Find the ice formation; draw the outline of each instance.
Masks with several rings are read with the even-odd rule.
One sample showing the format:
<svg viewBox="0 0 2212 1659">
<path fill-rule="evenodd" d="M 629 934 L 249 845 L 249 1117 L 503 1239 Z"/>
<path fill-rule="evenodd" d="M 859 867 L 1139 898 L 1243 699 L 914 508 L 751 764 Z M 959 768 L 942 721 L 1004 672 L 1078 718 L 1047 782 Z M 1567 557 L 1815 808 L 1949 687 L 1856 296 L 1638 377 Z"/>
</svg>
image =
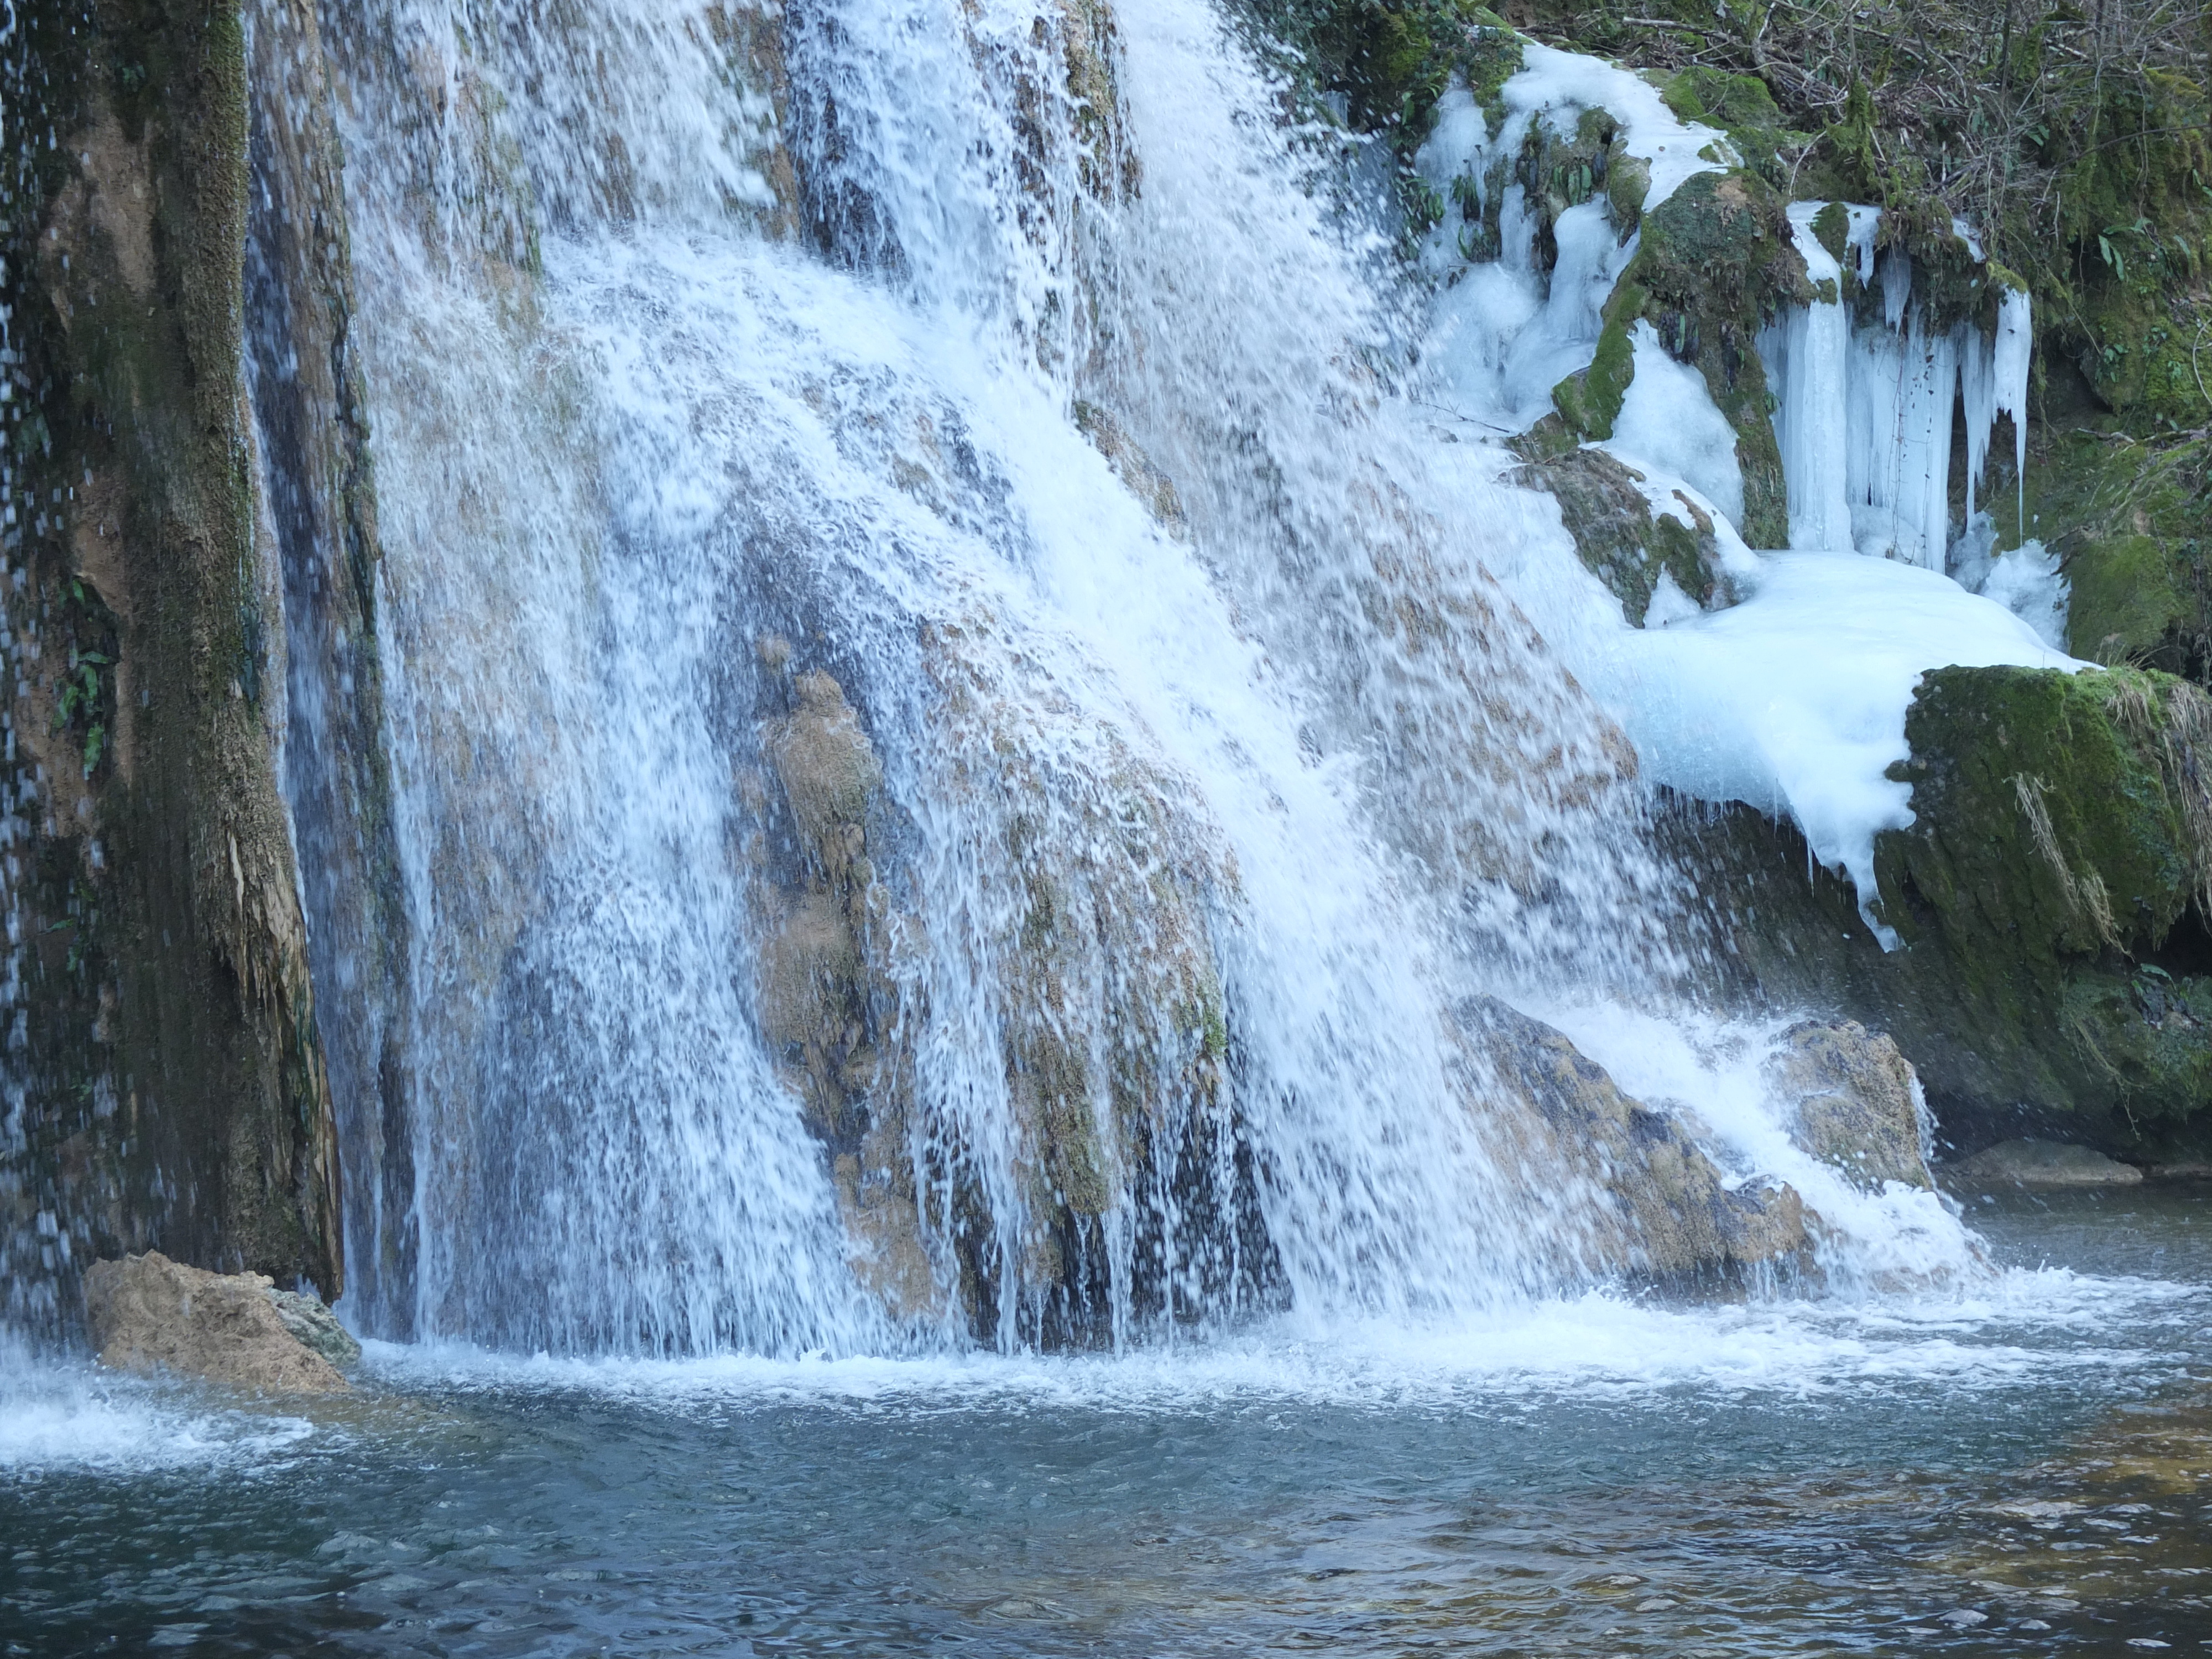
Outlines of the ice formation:
<svg viewBox="0 0 2212 1659">
<path fill-rule="evenodd" d="M 2027 295 L 2005 289 L 1992 332 L 1969 320 L 1933 329 L 1907 252 L 1879 247 L 1880 210 L 1846 204 L 1840 253 L 1821 245 L 1814 227 L 1827 204 L 1807 201 L 1787 210 L 1815 298 L 1785 311 L 1760 337 L 1789 501 L 1789 552 L 1754 556 L 1738 536 L 1745 494 L 1736 435 L 1697 369 L 1673 358 L 1648 320 L 1633 324 L 1633 372 L 1605 450 L 1630 466 L 1654 514 L 1688 521 L 1684 500 L 1712 514 L 1720 569 L 1745 601 L 1711 615 L 1664 574 L 1637 629 L 1603 586 L 1531 558 L 1504 573 L 1518 597 L 1630 733 L 1652 778 L 1698 799 L 1743 801 L 1796 819 L 1819 860 L 1851 876 L 1869 927 L 1890 938 L 1874 912 L 1873 841 L 1882 830 L 1911 824 L 1910 787 L 1886 775 L 1906 754 L 1905 714 L 1923 672 L 1950 665 L 2079 665 L 2064 654 L 2066 584 L 2040 543 L 1999 554 L 1994 522 L 1976 501 L 1998 416 L 2013 416 L 2016 467 L 2022 465 L 2031 321 Z M 1502 92 L 1506 115 L 1495 134 L 1467 89 L 1450 91 L 1416 164 L 1429 185 L 1455 205 L 1429 236 L 1424 262 L 1440 285 L 1425 354 L 1437 401 L 1500 434 L 1526 430 L 1552 408 L 1552 387 L 1594 360 L 1605 303 L 1638 244 L 1619 237 L 1603 191 L 1561 212 L 1553 224 L 1558 261 L 1548 275 L 1538 267 L 1534 220 L 1510 167 L 1539 122 L 1564 137 L 1594 108 L 1621 122 L 1626 150 L 1652 166 L 1651 207 L 1728 155 L 1720 133 L 1674 118 L 1650 84 L 1600 61 L 1532 46 Z M 1949 503 L 1954 417 L 1963 409 L 1968 477 L 1966 525 L 1954 542 Z M 1469 262 L 1469 243 L 1492 204 L 1499 232 L 1495 258 Z M 1878 295 L 1873 316 L 1857 320 L 1852 291 Z M 1970 226 L 1956 231 L 1977 259 L 1983 256 Z"/>
<path fill-rule="evenodd" d="M 1524 48 L 1522 68 L 1501 89 L 1506 116 L 1493 136 L 1486 115 L 1463 86 L 1454 86 L 1438 103 L 1435 130 L 1415 159 L 1420 177 L 1453 206 L 1429 235 L 1423 258 L 1430 273 L 1449 283 L 1437 300 L 1431 355 L 1444 365 L 1441 391 L 1461 416 L 1502 434 L 1524 431 L 1551 410 L 1553 387 L 1590 362 L 1601 332 L 1601 309 L 1637 248 L 1636 236 L 1620 238 L 1601 192 L 1560 214 L 1553 227 L 1559 258 L 1549 273 L 1536 266 L 1535 228 L 1522 187 L 1510 173 L 1535 124 L 1571 137 L 1583 112 L 1601 108 L 1621 124 L 1621 143 L 1652 171 L 1645 209 L 1656 208 L 1692 175 L 1723 170 L 1733 152 L 1723 132 L 1675 118 L 1652 85 L 1602 60 L 1530 44 Z M 1464 239 L 1487 206 L 1491 189 L 1500 188 L 1498 258 L 1469 264 Z"/>
<path fill-rule="evenodd" d="M 1614 629 L 1577 667 L 1622 721 L 1654 780 L 1699 799 L 1741 801 L 1796 818 L 1819 861 L 1849 872 L 1869 927 L 1888 939 L 1874 912 L 1873 842 L 1880 830 L 1911 825 L 1910 786 L 1887 777 L 1888 767 L 1907 757 L 1905 715 L 1924 670 L 1951 665 L 2080 667 L 2003 605 L 1969 592 L 1942 574 L 1892 560 L 1786 552 L 1765 557 L 1755 592 L 1741 605 L 1654 627 Z"/>
<path fill-rule="evenodd" d="M 1701 372 L 1671 357 L 1650 321 L 1639 319 L 1631 330 L 1634 349 L 1634 375 L 1626 390 L 1612 437 L 1600 446 L 1639 471 L 1648 468 L 1688 483 L 1732 526 L 1741 523 L 1745 492 L 1735 428 L 1713 403 Z"/>
<path fill-rule="evenodd" d="M 1778 401 L 1773 421 L 1788 489 L 1790 537 L 1792 548 L 1845 550 L 1853 546 L 1848 476 L 1849 434 L 1842 413 L 1851 343 L 1849 317 L 1842 300 L 1843 268 L 1810 232 L 1819 204 L 1796 204 L 1789 209 L 1795 239 L 1818 297 L 1808 307 L 1790 310 L 1765 342 L 1768 375 Z"/>
<path fill-rule="evenodd" d="M 1844 295 L 1843 266 L 1813 234 L 1814 222 L 1828 204 L 1812 201 L 1789 208 L 1793 239 L 1820 297 L 1806 307 L 1792 307 L 1764 333 L 1759 344 L 1777 404 L 1775 423 L 1790 502 L 1790 543 L 1794 550 L 1853 550 L 1945 570 L 1952 544 L 1949 498 L 1954 408 L 1966 417 L 1967 515 L 1971 523 L 1997 416 L 2013 416 L 2016 471 L 2024 470 L 2027 377 L 2032 337 L 2028 295 L 2009 287 L 2002 291 L 1993 334 L 1967 319 L 1933 331 L 1914 295 L 1911 257 L 1900 248 L 1875 252 L 1878 210 L 1850 205 L 1846 252 L 1862 285 L 1879 281 L 1883 319 L 1854 327 Z M 1960 239 L 1979 257 L 1972 232 L 1960 228 Z"/>
</svg>

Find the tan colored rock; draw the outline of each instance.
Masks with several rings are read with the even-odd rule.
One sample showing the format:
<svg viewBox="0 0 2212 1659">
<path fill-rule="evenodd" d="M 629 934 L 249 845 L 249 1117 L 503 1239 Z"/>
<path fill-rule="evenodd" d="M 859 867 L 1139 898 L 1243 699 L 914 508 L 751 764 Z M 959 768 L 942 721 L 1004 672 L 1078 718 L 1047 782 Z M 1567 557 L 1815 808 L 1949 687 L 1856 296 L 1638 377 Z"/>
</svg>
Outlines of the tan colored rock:
<svg viewBox="0 0 2212 1659">
<path fill-rule="evenodd" d="M 1949 1184 L 1999 1185 L 2033 1188 L 2089 1187 L 2137 1184 L 2145 1177 L 2139 1168 L 2116 1161 L 2082 1146 L 2021 1138 L 1999 1143 L 1946 1170 Z"/>
<path fill-rule="evenodd" d="M 1795 1189 L 1779 1182 L 1729 1188 L 1719 1170 L 1673 1118 L 1623 1094 L 1604 1069 L 1579 1051 L 1564 1034 L 1488 996 L 1461 1004 L 1458 1024 L 1488 1066 L 1493 1085 L 1517 1094 L 1549 1133 L 1560 1180 L 1587 1182 L 1608 1200 L 1592 1243 L 1605 1265 L 1663 1281 L 1708 1279 L 1794 1257 L 1807 1246 L 1803 1204 Z"/>
<path fill-rule="evenodd" d="M 344 1392 L 350 1385 L 331 1363 L 295 1337 L 270 1296 L 271 1280 L 260 1274 L 222 1275 L 173 1262 L 156 1251 L 94 1264 L 85 1273 L 84 1288 L 88 1326 L 100 1363 L 136 1371 L 167 1370 L 240 1387 L 283 1393 Z"/>
<path fill-rule="evenodd" d="M 1791 1136 L 1804 1151 L 1844 1170 L 1865 1189 L 1876 1192 L 1889 1180 L 1929 1189 L 1935 1184 L 1924 1161 L 1923 1109 L 1915 1071 L 1891 1038 L 1849 1021 L 1834 1023 L 1807 1022 L 1790 1028 L 1765 1068 L 1768 1085 L 1791 1110 Z"/>
</svg>

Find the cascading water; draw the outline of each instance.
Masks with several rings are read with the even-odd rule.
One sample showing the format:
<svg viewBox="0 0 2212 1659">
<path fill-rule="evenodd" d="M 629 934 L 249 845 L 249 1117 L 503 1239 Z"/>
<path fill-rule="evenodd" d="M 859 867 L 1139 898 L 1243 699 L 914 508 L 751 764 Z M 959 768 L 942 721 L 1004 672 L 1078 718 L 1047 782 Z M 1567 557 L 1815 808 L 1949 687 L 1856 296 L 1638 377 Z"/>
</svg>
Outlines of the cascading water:
<svg viewBox="0 0 2212 1659">
<path fill-rule="evenodd" d="M 1817 856 L 1860 873 L 1909 795 L 1888 774 L 1921 671 L 1968 656 L 2068 666 L 2000 607 L 1915 562 L 1749 548 L 1729 520 L 1787 521 L 1771 475 L 1835 462 L 1852 344 L 1814 305 L 1787 317 L 1779 444 L 1741 461 L 1686 330 L 1640 316 L 1607 366 L 1633 368 L 1611 437 L 1501 441 L 1570 404 L 1638 252 L 1560 137 L 1602 129 L 1692 204 L 1745 185 L 1726 148 L 1611 65 L 1507 41 L 1522 67 L 1448 96 L 1418 180 L 1299 108 L 1206 0 L 815 0 L 758 11 L 695 0 L 252 0 L 243 411 L 287 684 L 279 740 L 322 1057 L 342 1124 L 348 1322 L 366 1340 L 347 1393 L 268 1398 L 0 1348 L 0 1610 L 29 1647 L 681 1651 L 970 1644 L 992 1652 L 1791 1650 L 1876 1641 L 2164 1646 L 2202 1627 L 2186 1576 L 2208 1570 L 2169 1477 L 2191 1454 L 2208 1262 L 2185 1189 L 1966 1199 L 1986 1243 L 1928 1179 L 1931 1120 L 1898 1048 L 1854 1025 L 1696 1006 L 1747 931 L 1651 852 L 1687 821 L 1654 787 L 1795 814 Z M 1614 516 L 1703 560 L 1629 598 L 1607 584 L 1566 509 L 1572 467 L 1605 482 Z M 1971 412 L 2014 383 L 2019 322 L 1959 370 Z M 1425 181 L 1457 210 L 1413 259 L 1393 208 Z M 1582 199 L 1532 204 L 1513 144 Z M 28 1224 L 0 1234 L 0 1271 L 40 1259 Z"/>
<path fill-rule="evenodd" d="M 1541 498 L 1502 484 L 1504 451 L 1445 441 L 1394 364 L 1419 312 L 1329 160 L 1212 10 L 1187 0 L 1070 8 L 854 0 L 769 15 L 606 3 L 564 11 L 395 0 L 323 19 L 343 131 L 355 316 L 384 556 L 376 597 L 399 969 L 349 968 L 346 860 L 302 860 L 326 979 L 386 988 L 336 1011 L 343 1069 L 351 1310 L 373 1332 L 556 1349 L 856 1351 L 921 1341 L 1125 1340 L 1247 1312 L 1445 1314 L 1489 1308 L 1607 1266 L 1596 1192 L 1556 1162 L 1556 1127 L 1500 1085 L 1470 995 L 1662 997 L 1698 949 L 1692 907 L 1649 850 L 1630 746 L 1531 627 L 1574 564 Z M 316 677 L 348 659 L 296 603 L 295 817 L 332 820 Z M 1700 169 L 1668 118 L 1649 112 L 1674 183 Z"/>
</svg>

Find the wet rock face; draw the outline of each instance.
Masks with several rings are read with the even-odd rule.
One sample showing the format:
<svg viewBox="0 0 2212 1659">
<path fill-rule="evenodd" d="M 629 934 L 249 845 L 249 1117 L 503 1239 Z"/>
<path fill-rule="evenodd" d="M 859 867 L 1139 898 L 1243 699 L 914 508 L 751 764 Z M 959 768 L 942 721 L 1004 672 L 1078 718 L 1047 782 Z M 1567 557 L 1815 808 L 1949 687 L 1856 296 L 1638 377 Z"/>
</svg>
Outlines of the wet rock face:
<svg viewBox="0 0 2212 1659">
<path fill-rule="evenodd" d="M 1553 495 L 1580 558 L 1620 600 L 1628 622 L 1642 627 L 1662 579 L 1671 579 L 1684 596 L 1705 610 L 1734 604 L 1739 596 L 1722 567 L 1713 519 L 1680 491 L 1674 492 L 1674 508 L 1656 511 L 1638 483 L 1644 476 L 1602 449 L 1578 447 L 1546 454 L 1531 444 L 1535 457 L 1516 471 L 1514 480 Z"/>
<path fill-rule="evenodd" d="M 2212 869 L 2212 702 L 2190 684 L 2159 673 L 1953 667 L 1927 673 L 1906 718 L 1911 755 L 1891 775 L 1912 785 L 1912 825 L 1881 834 L 1875 847 L 1881 918 L 1897 931 L 1903 948 L 1885 953 L 1858 919 L 1849 884 L 1810 865 L 1797 832 L 1742 808 L 1683 817 L 1674 829 L 1703 888 L 1719 900 L 1729 989 L 1787 1006 L 1824 1006 L 1887 1028 L 1912 1058 L 1946 1133 L 1969 1146 L 2029 1132 L 2080 1140 L 2119 1156 L 2166 1162 L 2201 1157 L 2212 1124 L 2212 974 L 2207 974 L 2207 878 Z"/>
<path fill-rule="evenodd" d="M 1565 1035 L 1487 996 L 1462 1003 L 1458 1013 L 1461 1028 L 1493 1069 L 1497 1084 L 1520 1094 L 1555 1135 L 1549 1153 L 1568 1179 L 1588 1181 L 1611 1201 L 1599 1209 L 1607 1218 L 1592 1243 L 1600 1266 L 1662 1282 L 1726 1280 L 1753 1268 L 1786 1262 L 1807 1247 L 1803 1206 L 1796 1191 L 1784 1183 L 1726 1188 L 1721 1171 L 1674 1119 L 1623 1094 L 1605 1071 L 1577 1050 Z"/>
<path fill-rule="evenodd" d="M 1014 1178 L 996 1186 L 974 1126 L 943 1102 L 944 1059 L 924 1054 L 936 1010 L 927 960 L 931 927 L 902 817 L 861 711 L 836 677 L 799 665 L 781 635 L 758 642 L 774 710 L 760 728 L 763 766 L 738 780 L 748 815 L 764 828 L 746 842 L 762 943 L 754 965 L 757 1015 L 783 1079 L 826 1151 L 857 1277 L 896 1322 L 960 1326 L 987 1340 L 1010 1316 L 1027 1340 L 1062 1346 L 1098 1340 L 1109 1304 L 1108 1217 L 1163 1180 L 1181 1194 L 1196 1235 L 1167 1249 L 1132 1252 L 1121 1291 L 1143 1317 L 1164 1310 L 1176 1291 L 1146 1266 L 1157 1257 L 1190 1261 L 1251 1206 L 1250 1193 L 1214 1194 L 1217 1138 L 1229 1133 L 1223 1097 L 1228 1030 L 1205 906 L 1228 878 L 1179 843 L 1178 809 L 1145 760 L 1116 748 L 1104 796 L 1083 794 L 1097 779 L 1048 775 L 1029 759 L 1047 750 L 1029 705 L 979 674 L 950 629 L 936 641 L 948 727 L 964 733 L 963 769 L 976 822 L 999 828 L 976 855 L 1000 859 L 1006 913 L 988 919 L 1000 1054 Z M 1054 814 L 1094 811 L 1079 831 Z M 1086 1033 L 1109 1006 L 1097 1046 Z"/>
<path fill-rule="evenodd" d="M 1795 1102 L 1793 1138 L 1808 1152 L 1846 1171 L 1860 1186 L 1875 1192 L 1892 1180 L 1926 1189 L 1934 1186 L 1923 1158 L 1924 1113 L 1915 1070 L 1892 1039 L 1853 1022 L 1805 1023 L 1792 1028 L 1765 1068 L 1769 1085 L 1780 1099 Z"/>
<path fill-rule="evenodd" d="M 360 1351 L 321 1304 L 304 1297 L 274 1291 L 269 1279 L 258 1274 L 221 1275 L 176 1263 L 156 1252 L 94 1264 L 83 1277 L 89 1333 L 101 1364 L 134 1371 L 166 1370 L 238 1387 L 281 1393 L 344 1392 L 349 1386 L 331 1358 Z"/>
<path fill-rule="evenodd" d="M 175 1248 L 342 1288 L 335 1121 L 317 1026 L 295 856 L 276 774 L 288 674 L 279 572 L 264 525 L 260 453 L 247 404 L 245 249 L 266 196 L 254 175 L 253 46 L 268 46 L 298 6 L 270 0 L 249 41 L 238 5 L 120 4 L 42 9 L 21 20 L 37 100 L 9 113 L 48 142 L 24 153 L 0 243 L 9 273 L 12 501 L 41 510 L 9 514 L 0 701 L 25 787 L 9 799 L 27 1017 L 13 1060 L 30 1103 L 0 1161 L 0 1193 L 24 1194 L 31 1215 L 0 1196 L 0 1310 L 39 1322 L 62 1317 L 75 1298 L 66 1263 L 166 1239 Z M 57 1216 L 73 1249 L 55 1264 L 22 1221 Z"/>
<path fill-rule="evenodd" d="M 2144 1180 L 2141 1169 L 2118 1162 L 2083 1146 L 2021 1138 L 1996 1144 L 1952 1167 L 1947 1173 L 1951 1185 L 1998 1185 L 2038 1188 L 2061 1188 L 2133 1185 Z"/>
</svg>

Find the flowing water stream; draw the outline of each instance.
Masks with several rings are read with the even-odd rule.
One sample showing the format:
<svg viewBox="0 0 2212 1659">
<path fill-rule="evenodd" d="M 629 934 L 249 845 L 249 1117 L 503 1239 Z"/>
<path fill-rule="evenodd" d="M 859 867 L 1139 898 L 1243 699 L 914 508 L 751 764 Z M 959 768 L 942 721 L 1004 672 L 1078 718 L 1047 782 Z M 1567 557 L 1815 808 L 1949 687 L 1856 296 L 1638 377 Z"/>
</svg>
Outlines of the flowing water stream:
<svg viewBox="0 0 2212 1659">
<path fill-rule="evenodd" d="M 1973 1297 L 1895 1297 L 1881 1307 L 1675 1309 L 1595 1297 L 1427 1338 L 1394 1328 L 1268 1331 L 1181 1353 L 1089 1358 L 521 1360 L 434 1347 L 374 1346 L 362 1395 L 296 1414 L 89 1371 L 17 1377 L 0 1416 L 1 1611 L 21 1652 L 622 1655 L 965 1651 L 994 1654 L 1454 1653 L 1494 1655 L 2122 1654 L 2135 1642 L 2196 1652 L 2212 1632 L 2212 1416 L 2200 1358 L 2212 1327 L 2212 1250 L 2200 1191 L 2142 1189 L 1976 1203 L 2006 1278 Z"/>
</svg>

